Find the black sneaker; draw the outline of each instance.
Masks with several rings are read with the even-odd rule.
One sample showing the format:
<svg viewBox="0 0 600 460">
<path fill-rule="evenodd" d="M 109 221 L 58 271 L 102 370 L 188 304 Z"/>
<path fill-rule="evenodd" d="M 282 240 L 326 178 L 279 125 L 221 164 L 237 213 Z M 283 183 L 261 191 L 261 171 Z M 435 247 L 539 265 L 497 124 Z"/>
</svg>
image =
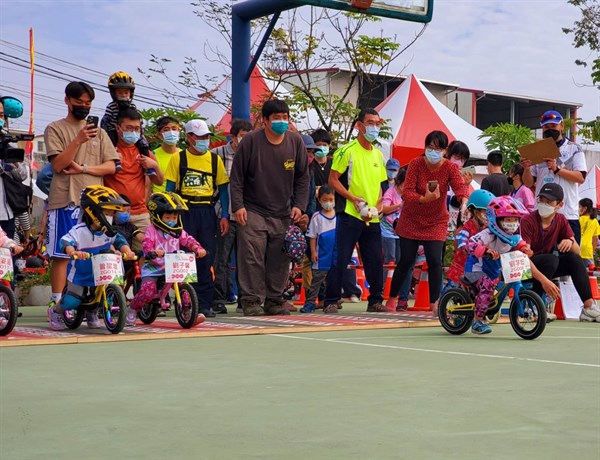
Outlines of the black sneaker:
<svg viewBox="0 0 600 460">
<path fill-rule="evenodd" d="M 287 307 L 285 302 L 281 302 L 281 303 L 270 300 L 266 300 L 264 306 L 264 311 L 265 315 L 269 316 L 286 315 L 290 315 L 290 312 Z"/>
<path fill-rule="evenodd" d="M 200 313 L 204 315 L 207 318 L 212 318 L 216 317 L 216 315 L 215 311 L 211 308 L 208 309 L 200 310 Z"/>
<path fill-rule="evenodd" d="M 222 303 L 218 303 L 214 305 L 213 305 L 212 309 L 215 313 L 220 314 L 227 314 L 228 312 L 227 307 Z"/>
</svg>

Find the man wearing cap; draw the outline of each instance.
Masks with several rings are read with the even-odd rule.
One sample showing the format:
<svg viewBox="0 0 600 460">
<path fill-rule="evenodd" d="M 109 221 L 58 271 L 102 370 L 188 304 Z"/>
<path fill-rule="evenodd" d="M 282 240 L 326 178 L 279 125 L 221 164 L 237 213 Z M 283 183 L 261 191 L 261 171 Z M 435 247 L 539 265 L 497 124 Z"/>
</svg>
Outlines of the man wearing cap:
<svg viewBox="0 0 600 460">
<path fill-rule="evenodd" d="M 593 300 L 587 272 L 583 260 L 579 255 L 580 249 L 569 223 L 563 214 L 557 213 L 564 205 L 564 195 L 562 187 L 558 183 L 548 182 L 542 186 L 538 195 L 538 209 L 521 220 L 521 236 L 530 246 L 534 254 L 531 259 L 537 270 L 534 270 L 534 291 L 541 295 L 545 291 L 551 298 L 557 298 L 561 293 L 551 280 L 556 277 L 565 276 L 571 276 L 575 289 L 584 305 L 579 320 L 600 322 L 600 310 Z M 551 314 L 548 319 L 555 319 L 556 315 Z"/>
<path fill-rule="evenodd" d="M 563 117 L 559 112 L 551 110 L 544 113 L 541 118 L 541 125 L 544 138 L 552 138 L 559 149 L 560 154 L 559 158 L 546 158 L 543 163 L 532 165 L 530 160 L 525 159 L 521 161 L 524 171 L 522 179 L 524 184 L 530 188 L 536 182 L 536 195 L 538 195 L 543 186 L 548 183 L 555 183 L 560 185 L 564 192 L 564 205 L 559 212 L 565 216 L 574 233 L 575 239 L 579 243 L 581 234 L 580 230 L 578 206 L 579 198 L 578 187 L 584 182 L 587 170 L 584 154 L 580 146 L 563 137 L 564 131 Z"/>
<path fill-rule="evenodd" d="M 222 159 L 216 154 L 209 151 L 210 131 L 205 121 L 198 119 L 185 123 L 186 138 L 189 148 L 173 155 L 165 174 L 166 190 L 179 193 L 187 203 L 190 211 L 182 213 L 182 222 L 185 230 L 199 242 L 207 251 L 207 256 L 196 260 L 198 281 L 194 286 L 199 300 L 200 312 L 207 317 L 214 317 L 216 313 L 212 310 L 214 291 L 214 286 L 211 268 L 213 264 L 216 251 L 217 231 L 224 235 L 229 231 L 229 193 L 227 185 L 229 181 Z M 214 206 L 218 194 L 221 203 L 222 215 L 219 225 Z"/>
<path fill-rule="evenodd" d="M 387 180 L 381 183 L 382 192 L 382 196 L 390 188 L 394 188 L 394 181 L 398 173 L 400 168 L 400 164 L 398 160 L 394 158 L 390 158 L 386 163 L 386 170 Z"/>
</svg>

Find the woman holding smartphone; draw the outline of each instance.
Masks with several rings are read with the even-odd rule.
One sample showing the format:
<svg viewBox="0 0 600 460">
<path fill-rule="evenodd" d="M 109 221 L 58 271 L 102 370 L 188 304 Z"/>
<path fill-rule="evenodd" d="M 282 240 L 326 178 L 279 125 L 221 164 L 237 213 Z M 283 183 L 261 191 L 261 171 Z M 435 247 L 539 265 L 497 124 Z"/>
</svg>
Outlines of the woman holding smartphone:
<svg viewBox="0 0 600 460">
<path fill-rule="evenodd" d="M 401 258 L 394 272 L 389 299 L 386 305 L 388 311 L 396 310 L 398 293 L 416 256 L 419 245 L 423 245 L 429 273 L 430 309 L 436 314 L 442 279 L 442 253 L 447 234 L 447 228 L 449 216 L 446 205 L 446 196 L 450 186 L 461 204 L 461 213 L 465 211 L 468 198 L 468 189 L 458 166 L 444 158 L 448 144 L 448 136 L 440 131 L 433 131 L 425 138 L 425 151 L 423 155 L 412 160 L 409 164 L 403 191 L 404 206 L 396 227 L 396 233 L 400 236 Z"/>
</svg>

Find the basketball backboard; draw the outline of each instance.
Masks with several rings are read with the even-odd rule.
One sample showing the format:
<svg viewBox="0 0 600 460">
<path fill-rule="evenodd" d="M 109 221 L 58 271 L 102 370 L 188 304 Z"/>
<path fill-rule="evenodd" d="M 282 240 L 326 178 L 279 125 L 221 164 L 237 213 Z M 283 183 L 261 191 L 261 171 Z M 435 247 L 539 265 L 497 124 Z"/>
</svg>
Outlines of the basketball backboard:
<svg viewBox="0 0 600 460">
<path fill-rule="evenodd" d="M 424 23 L 431 21 L 433 10 L 433 0 L 373 0 L 370 7 L 366 9 L 356 8 L 352 6 L 353 0 L 288 0 L 299 5 L 309 5 L 321 7 L 362 13 L 378 16 Z"/>
</svg>

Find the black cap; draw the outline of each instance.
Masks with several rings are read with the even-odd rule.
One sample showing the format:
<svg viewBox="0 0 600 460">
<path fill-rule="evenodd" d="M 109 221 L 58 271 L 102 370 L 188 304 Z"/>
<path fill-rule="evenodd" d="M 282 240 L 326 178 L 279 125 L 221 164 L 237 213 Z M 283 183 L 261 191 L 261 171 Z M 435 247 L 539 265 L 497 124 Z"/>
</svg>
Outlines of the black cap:
<svg viewBox="0 0 600 460">
<path fill-rule="evenodd" d="M 542 196 L 552 201 L 557 201 L 561 202 L 564 198 L 564 193 L 562 188 L 559 184 L 555 183 L 545 183 L 542 187 L 537 197 Z"/>
</svg>

